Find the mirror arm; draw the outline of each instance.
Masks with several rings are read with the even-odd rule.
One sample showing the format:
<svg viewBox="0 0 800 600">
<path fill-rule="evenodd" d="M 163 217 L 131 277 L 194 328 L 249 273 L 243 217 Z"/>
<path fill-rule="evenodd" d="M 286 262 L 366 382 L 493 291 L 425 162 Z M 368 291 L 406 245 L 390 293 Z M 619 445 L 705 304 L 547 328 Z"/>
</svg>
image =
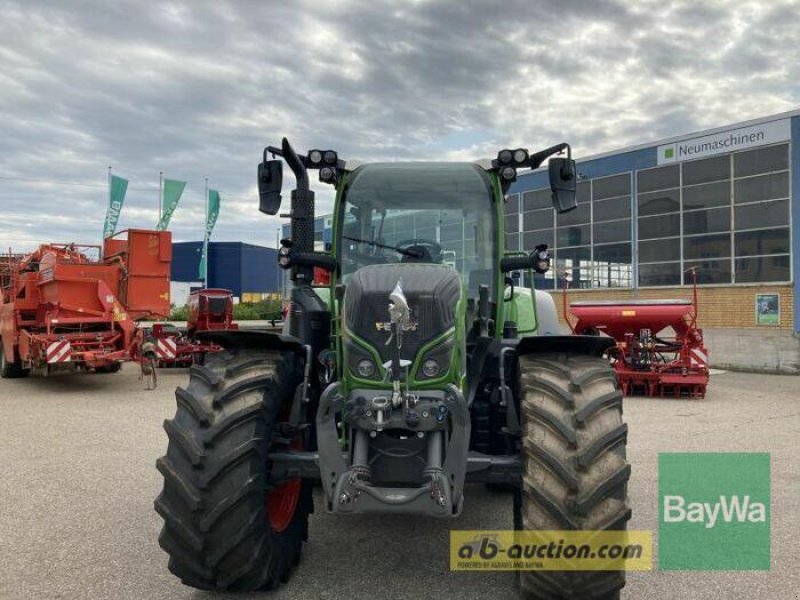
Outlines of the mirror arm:
<svg viewBox="0 0 800 600">
<path fill-rule="evenodd" d="M 538 169 L 544 161 L 550 156 L 554 154 L 559 154 L 566 149 L 567 153 L 567 158 L 571 160 L 571 148 L 569 144 L 564 142 L 535 153 L 530 155 L 529 164 L 531 169 Z"/>
<path fill-rule="evenodd" d="M 277 156 L 283 158 L 283 151 L 279 148 L 272 146 L 266 146 L 263 152 L 263 162 L 266 162 L 268 159 L 267 154 L 271 154 L 273 158 Z"/>
</svg>

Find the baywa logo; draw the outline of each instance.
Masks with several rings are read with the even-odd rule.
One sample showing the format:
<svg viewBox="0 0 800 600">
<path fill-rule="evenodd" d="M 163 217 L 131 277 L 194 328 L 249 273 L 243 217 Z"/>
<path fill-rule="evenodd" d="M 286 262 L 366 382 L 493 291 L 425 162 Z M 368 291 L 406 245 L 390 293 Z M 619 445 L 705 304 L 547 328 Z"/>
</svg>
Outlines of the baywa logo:
<svg viewBox="0 0 800 600">
<path fill-rule="evenodd" d="M 664 149 L 664 159 L 672 159 L 674 158 L 675 150 L 674 146 L 669 146 L 665 148 Z"/>
<path fill-rule="evenodd" d="M 770 565 L 770 455 L 765 453 L 671 453 L 659 455 L 659 567 L 666 570 L 767 570 Z"/>
<path fill-rule="evenodd" d="M 758 502 L 752 502 L 749 495 L 743 497 L 737 496 L 719 496 L 719 501 L 715 503 L 701 502 L 688 502 L 683 496 L 664 496 L 663 516 L 665 523 L 678 523 L 683 522 L 700 523 L 706 528 L 714 528 L 720 515 L 723 523 L 731 523 L 735 521 L 740 523 L 749 522 L 753 523 L 766 522 L 766 507 L 764 503 Z"/>
</svg>

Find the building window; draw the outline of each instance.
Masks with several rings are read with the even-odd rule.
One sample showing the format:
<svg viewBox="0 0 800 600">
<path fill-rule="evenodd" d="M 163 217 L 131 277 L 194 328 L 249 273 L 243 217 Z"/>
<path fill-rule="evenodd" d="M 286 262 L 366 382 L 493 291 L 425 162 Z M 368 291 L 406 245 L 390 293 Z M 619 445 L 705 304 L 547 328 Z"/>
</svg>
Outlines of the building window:
<svg viewBox="0 0 800 600">
<path fill-rule="evenodd" d="M 791 280 L 790 263 L 791 233 L 790 228 L 790 202 L 789 143 L 785 143 L 739 152 L 732 155 L 733 169 L 733 239 L 733 280 L 737 283 L 786 282 Z"/>
<path fill-rule="evenodd" d="M 639 286 L 679 285 L 681 281 L 681 210 L 680 165 L 669 165 L 652 169 L 642 170 L 637 173 L 638 239 Z"/>
<path fill-rule="evenodd" d="M 577 187 L 577 208 L 567 213 L 556 214 L 552 207 L 551 194 L 548 188 L 525 192 L 521 195 L 522 219 L 521 249 L 527 251 L 544 242 L 553 249 L 556 273 L 563 286 L 565 274 L 571 288 L 630 287 L 632 282 L 631 209 L 631 173 L 580 181 Z M 551 276 L 535 282 L 537 287 L 553 287 Z M 517 216 L 506 204 L 507 225 Z M 507 229 L 507 249 L 513 242 L 513 233 Z"/>
<path fill-rule="evenodd" d="M 790 281 L 790 143 L 776 145 L 636 171 L 636 220 L 632 220 L 631 172 L 579 182 L 577 190 L 578 208 L 558 216 L 552 208 L 549 189 L 530 190 L 521 194 L 516 204 L 507 203 L 507 248 L 527 251 L 545 242 L 553 249 L 558 279 L 566 274 L 571 288 L 631 287 L 634 255 L 638 263 L 638 286 L 687 286 L 693 281 L 687 270 L 695 268 L 699 284 L 721 284 Z M 636 249 L 632 249 L 632 229 L 635 223 L 637 232 Z"/>
<path fill-rule="evenodd" d="M 696 268 L 698 283 L 714 284 L 788 281 L 790 277 L 788 262 L 791 233 L 789 229 L 789 143 L 638 171 L 637 181 L 639 286 L 649 286 L 691 284 L 691 277 L 685 273 L 689 268 Z"/>
</svg>

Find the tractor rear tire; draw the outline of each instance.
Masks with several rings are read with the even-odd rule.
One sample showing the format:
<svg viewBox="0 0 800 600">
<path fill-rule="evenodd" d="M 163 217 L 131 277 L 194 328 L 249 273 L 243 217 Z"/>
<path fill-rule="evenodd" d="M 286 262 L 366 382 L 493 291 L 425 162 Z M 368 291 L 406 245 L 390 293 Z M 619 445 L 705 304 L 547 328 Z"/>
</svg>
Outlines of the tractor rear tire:
<svg viewBox="0 0 800 600">
<path fill-rule="evenodd" d="M 626 459 L 627 426 L 622 421 L 622 396 L 615 376 L 606 359 L 574 354 L 542 354 L 520 357 L 519 362 L 523 433 L 523 483 L 514 500 L 514 524 L 516 530 L 625 530 L 631 514 L 627 497 L 627 485 L 631 468 Z M 625 571 L 520 571 L 520 591 L 525 600 L 553 599 L 617 599 L 625 581 Z"/>
<path fill-rule="evenodd" d="M 165 421 L 164 426 L 169 438 L 167 453 L 156 462 L 164 478 L 164 489 L 155 502 L 155 508 L 165 521 L 158 543 L 170 556 L 169 569 L 187 585 L 206 590 L 250 591 L 275 587 L 287 579 L 292 568 L 298 563 L 303 543 L 307 538 L 309 514 L 312 510 L 311 486 L 299 479 L 281 483 L 271 480 L 268 451 L 302 446 L 300 438 L 291 440 L 276 432 L 281 415 L 285 414 L 300 378 L 294 356 L 268 350 L 247 348 L 221 351 L 208 356 L 205 366 L 192 365 L 188 387 L 176 389 L 177 411 L 174 419 Z"/>
<path fill-rule="evenodd" d="M 28 376 L 30 372 L 30 369 L 23 368 L 20 362 L 9 362 L 1 346 L 0 347 L 0 377 L 5 378 L 22 378 Z"/>
</svg>

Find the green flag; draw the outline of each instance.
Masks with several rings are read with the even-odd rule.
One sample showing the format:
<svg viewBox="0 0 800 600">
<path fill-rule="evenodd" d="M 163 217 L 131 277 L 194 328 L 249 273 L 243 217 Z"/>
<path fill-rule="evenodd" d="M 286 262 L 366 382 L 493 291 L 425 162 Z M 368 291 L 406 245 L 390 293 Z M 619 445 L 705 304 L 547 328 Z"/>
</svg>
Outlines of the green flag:
<svg viewBox="0 0 800 600">
<path fill-rule="evenodd" d="M 208 211 L 206 229 L 206 237 L 209 238 L 219 216 L 221 200 L 219 192 L 217 190 L 209 189 L 208 207 Z"/>
<path fill-rule="evenodd" d="M 109 202 L 104 227 L 104 239 L 112 236 L 115 232 L 126 194 L 128 184 L 128 180 L 111 174 L 109 188 Z"/>
<path fill-rule="evenodd" d="M 209 189 L 208 194 L 207 219 L 205 235 L 199 267 L 199 276 L 205 283 L 207 280 L 207 262 L 208 244 L 214 227 L 219 216 L 221 201 L 219 192 L 217 190 Z"/>
<path fill-rule="evenodd" d="M 163 183 L 163 194 L 162 198 L 163 204 L 162 214 L 156 229 L 160 231 L 166 230 L 183 192 L 187 182 L 165 179 Z"/>
</svg>

